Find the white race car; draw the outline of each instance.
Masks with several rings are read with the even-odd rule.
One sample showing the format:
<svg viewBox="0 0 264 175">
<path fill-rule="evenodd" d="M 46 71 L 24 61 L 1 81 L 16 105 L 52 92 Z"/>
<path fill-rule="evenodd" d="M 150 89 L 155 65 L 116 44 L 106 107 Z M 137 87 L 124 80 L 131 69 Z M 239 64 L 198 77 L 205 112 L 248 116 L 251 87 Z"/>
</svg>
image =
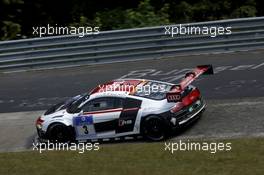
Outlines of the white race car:
<svg viewBox="0 0 264 175">
<path fill-rule="evenodd" d="M 38 135 L 40 139 L 58 142 L 64 142 L 99 139 L 120 137 L 132 135 L 142 135 L 146 138 L 154 141 L 158 141 L 164 139 L 174 130 L 175 130 L 199 117 L 205 109 L 205 104 L 198 89 L 189 84 L 201 74 L 213 74 L 213 69 L 211 65 L 198 66 L 191 72 L 187 73 L 179 84 L 174 84 L 152 80 L 138 79 L 118 79 L 98 86 L 89 93 L 76 96 L 64 102 L 58 104 L 50 108 L 41 116 L 37 119 L 36 124 Z"/>
</svg>

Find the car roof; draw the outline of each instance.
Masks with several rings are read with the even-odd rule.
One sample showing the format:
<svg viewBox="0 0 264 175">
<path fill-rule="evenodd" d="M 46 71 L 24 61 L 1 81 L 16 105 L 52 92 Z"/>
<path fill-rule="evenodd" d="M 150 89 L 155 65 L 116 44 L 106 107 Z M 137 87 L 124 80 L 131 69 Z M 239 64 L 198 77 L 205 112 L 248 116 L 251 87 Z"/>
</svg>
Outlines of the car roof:
<svg viewBox="0 0 264 175">
<path fill-rule="evenodd" d="M 120 79 L 118 80 L 113 80 L 106 83 L 102 84 L 99 85 L 90 92 L 91 95 L 104 92 L 114 92 L 118 93 L 119 92 L 123 93 L 125 92 L 130 93 L 134 90 L 136 86 L 145 81 L 143 80 L 134 79 L 126 80 Z"/>
<path fill-rule="evenodd" d="M 140 85 L 144 86 L 146 83 L 150 82 L 163 83 L 161 84 L 173 85 L 173 84 L 165 82 L 153 80 L 141 79 L 116 79 L 99 85 L 90 92 L 90 95 L 103 92 L 123 92 L 132 93 L 138 85 Z"/>
<path fill-rule="evenodd" d="M 97 87 L 93 89 L 90 93 L 91 96 L 97 97 L 102 96 L 100 97 L 109 96 L 116 97 L 120 97 L 135 96 L 133 95 L 136 91 L 136 87 L 139 86 L 143 86 L 147 84 L 148 83 L 158 83 L 166 85 L 175 85 L 170 83 L 160 81 L 144 79 L 116 79 L 103 84 L 98 85 Z M 141 96 L 141 98 L 147 98 L 147 96 Z"/>
</svg>

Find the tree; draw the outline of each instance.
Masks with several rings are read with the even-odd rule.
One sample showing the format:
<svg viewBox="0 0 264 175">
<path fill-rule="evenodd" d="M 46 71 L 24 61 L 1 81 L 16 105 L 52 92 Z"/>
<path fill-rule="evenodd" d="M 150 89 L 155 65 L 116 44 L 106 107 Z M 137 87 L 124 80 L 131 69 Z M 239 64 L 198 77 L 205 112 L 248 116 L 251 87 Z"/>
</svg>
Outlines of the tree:
<svg viewBox="0 0 264 175">
<path fill-rule="evenodd" d="M 164 4 L 162 8 L 157 11 L 155 9 L 150 3 L 150 0 L 143 0 L 145 1 L 141 1 L 137 8 L 124 10 L 120 8 L 108 11 L 95 13 L 97 14 L 94 20 L 102 29 L 114 29 L 133 28 L 138 27 L 155 26 L 168 24 L 170 23 L 169 18 L 168 9 L 169 11 L 169 6 L 168 4 Z"/>
<path fill-rule="evenodd" d="M 20 15 L 21 11 L 21 6 L 24 2 L 21 0 L 2 0 L 0 1 L 0 5 L 1 9 L 0 10 L 2 13 L 0 16 L 0 39 L 3 40 L 15 39 L 16 38 L 21 34 L 21 22 L 19 19 L 15 18 Z"/>
<path fill-rule="evenodd" d="M 164 25 L 171 23 L 176 23 L 193 22 L 243 17 L 262 16 L 264 15 L 264 0 L 220 0 L 222 1 L 216 0 L 115 0 L 111 1 L 107 0 L 70 0 L 66 1 L 62 0 L 0 0 L 0 39 L 3 40 L 18 39 L 22 37 L 32 37 L 33 27 L 47 26 L 48 24 L 62 26 L 99 26 L 101 30 L 108 30 L 130 28 L 151 26 Z"/>
</svg>

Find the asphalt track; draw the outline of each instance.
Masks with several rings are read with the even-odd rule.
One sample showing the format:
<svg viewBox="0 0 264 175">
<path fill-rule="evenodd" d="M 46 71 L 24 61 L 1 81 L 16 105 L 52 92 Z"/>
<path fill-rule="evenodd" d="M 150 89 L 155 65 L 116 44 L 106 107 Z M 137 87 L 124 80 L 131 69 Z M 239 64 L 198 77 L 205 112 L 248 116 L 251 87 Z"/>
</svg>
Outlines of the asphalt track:
<svg viewBox="0 0 264 175">
<path fill-rule="evenodd" d="M 212 76 L 205 76 L 193 84 L 199 87 L 204 97 L 207 101 L 208 107 L 202 118 L 195 125 L 185 132 L 178 138 L 185 137 L 222 137 L 245 136 L 264 136 L 264 50 L 250 51 L 223 53 L 202 55 L 184 56 L 180 56 L 173 58 L 166 58 L 162 59 L 99 65 L 39 71 L 4 73 L 0 73 L 0 114 L 0 146 L 0 151 L 20 150 L 31 147 L 31 139 L 35 136 L 34 123 L 35 118 L 45 109 L 49 106 L 55 103 L 77 94 L 88 91 L 96 85 L 112 79 L 121 78 L 142 78 L 153 79 L 177 83 L 182 76 L 190 69 L 197 65 L 206 64 L 213 64 L 216 74 Z"/>
</svg>

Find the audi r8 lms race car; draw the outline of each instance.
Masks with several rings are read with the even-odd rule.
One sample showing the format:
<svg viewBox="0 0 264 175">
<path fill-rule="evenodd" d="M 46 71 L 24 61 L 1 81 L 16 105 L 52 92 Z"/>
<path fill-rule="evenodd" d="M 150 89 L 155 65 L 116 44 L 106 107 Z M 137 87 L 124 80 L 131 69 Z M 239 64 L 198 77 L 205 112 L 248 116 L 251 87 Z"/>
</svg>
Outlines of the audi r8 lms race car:
<svg viewBox="0 0 264 175">
<path fill-rule="evenodd" d="M 64 102 L 57 104 L 49 109 L 41 116 L 37 119 L 36 124 L 37 132 L 40 139 L 52 141 L 63 142 L 88 140 L 110 138 L 120 137 L 132 135 L 142 135 L 146 138 L 153 141 L 158 141 L 166 138 L 171 132 L 176 130 L 199 117 L 203 112 L 206 106 L 198 88 L 191 85 L 191 82 L 203 74 L 213 74 L 213 69 L 211 65 L 198 66 L 193 71 L 186 74 L 179 84 L 173 84 L 159 81 L 142 79 L 122 79 L 114 80 L 96 87 L 91 92 L 82 94 L 74 97 Z"/>
</svg>

